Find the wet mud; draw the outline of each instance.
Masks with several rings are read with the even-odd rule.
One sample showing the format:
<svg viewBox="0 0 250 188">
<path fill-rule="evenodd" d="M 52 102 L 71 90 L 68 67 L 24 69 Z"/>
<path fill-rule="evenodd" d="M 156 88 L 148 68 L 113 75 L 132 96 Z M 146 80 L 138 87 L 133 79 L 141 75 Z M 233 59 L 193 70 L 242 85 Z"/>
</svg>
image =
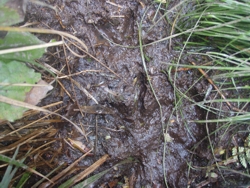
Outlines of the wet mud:
<svg viewBox="0 0 250 188">
<path fill-rule="evenodd" d="M 130 0 L 126 1 L 114 1 L 115 6 L 103 0 L 96 1 L 76 0 L 48 0 L 47 3 L 59 9 L 58 15 L 51 9 L 31 4 L 27 7 L 26 22 L 39 22 L 35 27 L 50 28 L 71 33 L 83 41 L 89 47 L 89 52 L 119 76 L 113 74 L 98 62 L 88 56 L 84 57 L 77 57 L 68 50 L 66 56 L 62 47 L 50 48 L 42 61 L 59 70 L 66 65 L 66 57 L 69 65 L 69 69 L 64 68 L 62 72 L 66 75 L 84 71 L 84 73 L 71 77 L 84 88 L 98 101 L 98 105 L 75 86 L 73 88 L 69 80 L 65 79 L 60 80 L 72 97 L 71 99 L 66 93 L 61 93 L 61 88 L 58 84 L 47 98 L 43 100 L 44 104 L 62 100 L 68 107 L 62 114 L 83 127 L 88 135 L 88 142 L 68 123 L 55 124 L 56 127 L 60 127 L 60 133 L 57 137 L 78 139 L 85 143 L 89 148 L 94 148 L 94 156 L 90 156 L 79 165 L 84 166 L 89 166 L 101 156 L 107 154 L 111 157 L 99 170 L 103 170 L 129 157 L 133 157 L 137 162 L 120 168 L 107 174 L 101 179 L 94 183 L 92 187 L 98 187 L 117 178 L 122 182 L 125 175 L 134 180 L 133 187 L 165 187 L 163 171 L 165 170 L 168 187 L 187 187 L 190 182 L 200 175 L 199 172 L 188 173 L 192 147 L 206 135 L 204 125 L 188 122 L 192 120 L 202 119 L 204 115 L 202 110 L 194 106 L 188 101 L 184 101 L 182 105 L 182 114 L 176 113 L 170 116 L 174 109 L 174 90 L 163 70 L 167 70 L 167 65 L 161 62 L 172 62 L 178 57 L 179 52 L 174 51 L 174 47 L 181 45 L 181 39 L 175 39 L 170 42 L 165 41 L 145 47 L 144 52 L 147 57 L 146 63 L 152 85 L 162 106 L 164 126 L 168 126 L 168 134 L 172 140 L 166 143 L 165 162 L 163 159 L 164 140 L 159 107 L 148 84 L 146 75 L 142 65 L 142 58 L 138 47 L 130 48 L 121 46 L 138 46 L 138 23 L 144 18 L 142 25 L 143 43 L 146 44 L 163 38 L 169 35 L 172 27 L 163 19 L 148 32 L 149 28 L 153 25 L 157 4 L 151 6 L 150 2 Z M 193 84 L 197 73 L 191 70 L 178 73 L 177 80 L 178 87 L 185 91 Z M 59 160 L 71 163 L 82 154 L 65 146 L 65 152 Z M 53 38 L 60 40 L 59 36 L 49 35 L 38 35 L 38 37 L 47 42 Z M 190 92 L 190 96 L 197 94 L 204 85 L 202 83 Z M 80 112 L 73 109 L 77 108 L 75 100 L 81 106 L 86 106 L 83 111 L 84 118 Z M 202 160 L 195 159 L 195 166 L 202 166 Z M 157 20 L 164 13 L 160 12 L 155 19 Z M 74 49 L 79 54 L 83 54 L 80 50 Z M 163 169 L 163 163 L 165 163 L 165 169 Z M 170 7 L 175 5 L 170 3 Z"/>
</svg>

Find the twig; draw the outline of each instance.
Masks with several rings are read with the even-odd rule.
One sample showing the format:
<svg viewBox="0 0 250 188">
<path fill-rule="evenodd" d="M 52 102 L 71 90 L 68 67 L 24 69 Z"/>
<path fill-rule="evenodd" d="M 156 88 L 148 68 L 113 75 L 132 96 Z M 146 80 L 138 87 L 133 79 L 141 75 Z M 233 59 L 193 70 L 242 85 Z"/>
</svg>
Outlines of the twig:
<svg viewBox="0 0 250 188">
<path fill-rule="evenodd" d="M 98 115 L 96 115 L 96 119 L 95 128 L 95 143 L 94 152 L 94 156 L 96 156 L 97 147 L 98 141 Z"/>
</svg>

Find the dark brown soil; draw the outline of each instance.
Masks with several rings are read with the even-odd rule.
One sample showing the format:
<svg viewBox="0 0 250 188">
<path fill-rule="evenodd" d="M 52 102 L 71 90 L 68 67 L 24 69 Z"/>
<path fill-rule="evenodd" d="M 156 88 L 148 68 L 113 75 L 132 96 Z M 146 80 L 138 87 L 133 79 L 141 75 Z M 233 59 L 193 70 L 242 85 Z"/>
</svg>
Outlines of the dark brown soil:
<svg viewBox="0 0 250 188">
<path fill-rule="evenodd" d="M 167 182 L 169 187 L 186 187 L 190 184 L 199 182 L 198 177 L 202 177 L 201 171 L 189 171 L 188 163 L 191 162 L 192 148 L 197 143 L 207 134 L 203 125 L 189 122 L 191 120 L 204 119 L 204 112 L 186 100 L 182 105 L 182 114 L 174 112 L 174 90 L 163 70 L 167 70 L 167 65 L 161 62 L 168 62 L 175 61 L 180 52 L 172 50 L 176 47 L 181 47 L 181 39 L 174 39 L 169 49 L 169 41 L 160 42 L 156 44 L 145 47 L 144 51 L 148 59 L 146 63 L 152 85 L 162 106 L 164 126 L 168 126 L 168 134 L 172 137 L 172 141 L 166 143 L 166 152 L 163 154 L 164 143 L 161 119 L 158 105 L 149 86 L 142 64 L 142 60 L 139 48 L 119 47 L 111 42 L 126 46 L 138 46 L 138 25 L 147 9 L 142 27 L 144 45 L 170 35 L 171 25 L 164 19 L 155 25 L 149 34 L 145 34 L 154 23 L 153 18 L 158 6 L 145 1 L 128 0 L 124 1 L 119 0 L 113 1 L 121 7 L 112 5 L 103 0 L 94 1 L 80 0 L 46 0 L 48 4 L 55 6 L 60 10 L 58 15 L 51 9 L 31 4 L 27 6 L 26 22 L 39 22 L 35 27 L 50 28 L 71 33 L 83 41 L 89 47 L 89 52 L 121 77 L 116 76 L 99 63 L 88 56 L 80 58 L 68 51 L 66 56 L 61 47 L 49 49 L 43 61 L 60 71 L 66 64 L 66 57 L 70 68 L 62 70 L 64 74 L 71 74 L 86 70 L 90 72 L 71 77 L 96 98 L 100 106 L 113 111 L 112 113 L 94 114 L 84 113 L 84 118 L 79 112 L 65 111 L 61 113 L 76 123 L 84 125 L 85 131 L 88 135 L 88 143 L 69 123 L 55 124 L 61 130 L 58 137 L 78 139 L 85 143 L 89 148 L 95 147 L 95 156 L 90 156 L 79 165 L 84 166 L 89 166 L 104 154 L 110 155 L 109 159 L 97 172 L 104 170 L 129 157 L 133 157 L 137 162 L 121 167 L 116 171 L 109 172 L 91 187 L 98 187 L 115 179 L 124 182 L 124 177 L 135 177 L 134 187 L 165 187 L 163 172 L 163 155 L 165 156 L 165 169 Z M 94 101 L 89 98 L 76 87 L 72 88 L 70 81 L 66 79 L 61 80 L 64 86 L 72 96 L 72 99 L 65 93 L 60 95 L 61 87 L 57 84 L 50 95 L 43 101 L 43 105 L 62 100 L 68 106 L 74 104 L 73 100 L 78 101 L 79 105 L 97 107 Z M 194 82 L 197 77 L 198 72 L 190 70 L 177 73 L 177 86 L 185 92 Z M 82 154 L 65 146 L 65 151 L 59 160 L 71 163 Z M 190 98 L 208 87 L 206 81 L 198 84 L 189 92 Z M 194 159 L 194 166 L 204 166 L 207 161 L 203 161 L 205 156 Z M 59 36 L 38 35 L 38 37 L 47 42 L 54 38 L 59 40 Z M 202 147 L 206 149 L 208 144 L 204 141 Z M 181 63 L 189 63 L 185 57 Z M 177 1 L 169 5 L 171 9 Z M 159 12 L 157 19 L 164 13 Z M 96 70 L 101 72 L 91 72 L 91 70 Z M 105 138 L 110 135 L 110 139 Z M 81 52 L 76 50 L 77 54 Z"/>
</svg>

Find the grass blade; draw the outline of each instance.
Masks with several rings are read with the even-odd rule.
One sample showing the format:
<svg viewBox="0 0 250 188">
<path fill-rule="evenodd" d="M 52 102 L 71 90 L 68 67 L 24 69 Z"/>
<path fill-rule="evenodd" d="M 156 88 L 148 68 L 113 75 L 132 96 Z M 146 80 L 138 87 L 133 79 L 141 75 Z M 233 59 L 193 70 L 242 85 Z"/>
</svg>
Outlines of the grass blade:
<svg viewBox="0 0 250 188">
<path fill-rule="evenodd" d="M 78 184 L 73 187 L 74 188 L 86 188 L 92 183 L 93 183 L 102 177 L 102 176 L 115 167 L 120 166 L 120 165 L 129 163 L 136 162 L 133 158 L 129 158 L 125 160 L 115 165 L 113 165 L 115 166 L 111 168 L 103 171 L 89 178 Z"/>
<path fill-rule="evenodd" d="M 22 188 L 28 179 L 30 178 L 31 172 L 28 171 L 24 173 L 18 183 L 16 187 L 17 188 Z"/>
</svg>

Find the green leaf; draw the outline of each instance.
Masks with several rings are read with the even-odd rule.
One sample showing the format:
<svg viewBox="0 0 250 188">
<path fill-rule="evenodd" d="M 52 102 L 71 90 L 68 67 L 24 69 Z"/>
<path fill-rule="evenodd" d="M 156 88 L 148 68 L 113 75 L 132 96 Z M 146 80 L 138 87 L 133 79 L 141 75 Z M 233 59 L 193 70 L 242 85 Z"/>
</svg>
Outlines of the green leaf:
<svg viewBox="0 0 250 188">
<path fill-rule="evenodd" d="M 0 25 L 3 26 L 9 26 L 23 21 L 24 19 L 24 13 L 22 9 L 23 5 L 23 1 L 16 1 L 16 2 L 5 0 L 1 0 L 0 3 Z"/>
<path fill-rule="evenodd" d="M 17 62 L 19 61 L 4 62 L 0 60 L 0 83 L 5 83 L 12 84 L 21 83 L 34 84 L 39 81 L 41 77 L 40 73 L 35 73 L 33 69 L 28 68 L 24 63 Z M 10 85 L 6 86 L 0 85 L 0 95 L 5 96 L 9 98 L 21 101 L 24 101 L 26 93 L 30 91 L 31 87 L 32 86 L 12 86 Z M 9 121 L 13 121 L 17 119 L 22 117 L 23 112 L 27 110 L 26 108 L 14 106 L 6 103 L 1 103 L 0 101 L 0 119 L 6 119 Z"/>
<path fill-rule="evenodd" d="M 35 36 L 28 32 L 8 32 L 4 39 L 0 39 L 0 50 L 14 48 L 28 46 L 32 45 L 43 44 L 44 42 L 40 40 Z M 44 52 L 46 51 L 45 48 L 43 49 L 37 49 L 25 51 L 10 53 L 1 55 L 0 58 L 0 60 L 6 59 L 11 60 L 18 60 L 22 62 L 28 62 L 33 63 L 35 59 L 41 58 Z"/>
</svg>

